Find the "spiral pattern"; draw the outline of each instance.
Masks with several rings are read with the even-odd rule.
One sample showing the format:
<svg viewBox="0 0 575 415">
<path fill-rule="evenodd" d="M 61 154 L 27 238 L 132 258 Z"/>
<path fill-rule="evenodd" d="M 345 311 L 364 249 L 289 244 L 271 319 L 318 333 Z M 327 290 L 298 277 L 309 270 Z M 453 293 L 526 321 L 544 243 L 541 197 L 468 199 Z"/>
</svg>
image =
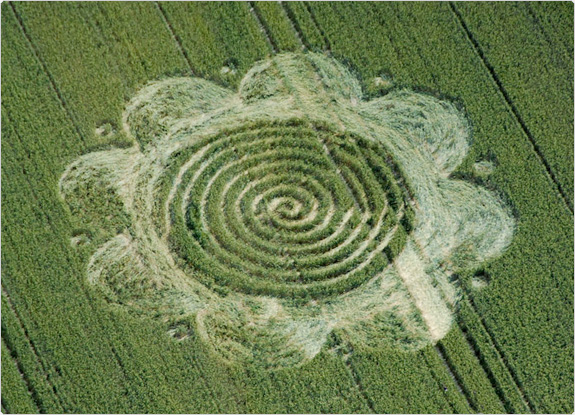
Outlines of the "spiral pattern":
<svg viewBox="0 0 575 415">
<path fill-rule="evenodd" d="M 168 168 L 160 180 L 160 187 L 170 187 L 163 202 L 155 204 L 165 212 L 153 215 L 162 219 L 158 231 L 168 238 L 172 250 L 204 284 L 223 286 L 246 293 L 291 298 L 318 298 L 349 291 L 375 275 L 390 263 L 395 252 L 400 251 L 410 226 L 405 212 L 410 206 L 409 193 L 400 185 L 402 181 L 397 167 L 382 147 L 372 145 L 364 139 L 331 131 L 326 127 L 299 119 L 275 124 L 262 123 L 224 132 L 198 141 L 172 155 Z"/>
</svg>

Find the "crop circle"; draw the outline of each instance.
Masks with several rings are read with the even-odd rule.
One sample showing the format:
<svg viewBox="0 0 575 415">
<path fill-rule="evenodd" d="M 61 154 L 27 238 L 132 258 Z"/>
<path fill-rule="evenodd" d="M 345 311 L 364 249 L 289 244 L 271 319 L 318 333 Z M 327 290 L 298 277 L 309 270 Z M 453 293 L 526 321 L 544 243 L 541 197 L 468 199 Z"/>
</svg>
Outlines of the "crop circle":
<svg viewBox="0 0 575 415">
<path fill-rule="evenodd" d="M 127 104 L 123 121 L 124 131 L 135 146 L 88 153 L 71 164 L 60 179 L 60 192 L 90 238 L 90 246 L 96 247 L 87 267 L 87 279 L 109 302 L 162 319 L 171 335 L 181 341 L 195 332 L 225 360 L 250 362 L 273 368 L 302 364 L 319 353 L 334 330 L 352 344 L 378 347 L 385 343 L 410 351 L 438 341 L 450 330 L 460 291 L 452 276 L 461 269 L 473 269 L 504 251 L 511 241 L 514 224 L 505 206 L 487 189 L 453 178 L 452 173 L 464 160 L 469 150 L 469 126 L 463 114 L 451 103 L 403 89 L 390 89 L 380 98 L 365 101 L 358 82 L 343 65 L 321 54 L 281 54 L 255 65 L 242 80 L 237 93 L 198 78 L 170 78 L 148 84 Z M 73 246 L 82 246 L 77 237 Z"/>
</svg>

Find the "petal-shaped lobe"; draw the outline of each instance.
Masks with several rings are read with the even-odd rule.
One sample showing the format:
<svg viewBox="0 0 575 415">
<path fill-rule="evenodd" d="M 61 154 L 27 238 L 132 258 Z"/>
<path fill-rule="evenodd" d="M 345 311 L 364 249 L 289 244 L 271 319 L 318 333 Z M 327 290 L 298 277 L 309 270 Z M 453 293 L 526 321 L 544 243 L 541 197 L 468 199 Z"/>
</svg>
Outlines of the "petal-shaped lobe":
<svg viewBox="0 0 575 415">
<path fill-rule="evenodd" d="M 172 78 L 150 83 L 139 92 L 130 102 L 127 106 L 124 118 L 126 128 L 136 139 L 142 147 L 161 139 L 168 131 L 173 124 L 182 119 L 191 119 L 209 112 L 222 105 L 224 100 L 232 96 L 232 92 L 209 81 L 198 78 L 182 77 L 184 78 Z"/>
</svg>

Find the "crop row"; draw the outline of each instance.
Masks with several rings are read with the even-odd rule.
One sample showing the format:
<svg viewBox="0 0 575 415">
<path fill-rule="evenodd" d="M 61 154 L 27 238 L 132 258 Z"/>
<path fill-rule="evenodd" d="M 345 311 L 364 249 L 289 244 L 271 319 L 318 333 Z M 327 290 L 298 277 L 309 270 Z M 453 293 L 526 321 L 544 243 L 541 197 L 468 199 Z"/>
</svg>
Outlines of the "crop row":
<svg viewBox="0 0 575 415">
<path fill-rule="evenodd" d="M 40 410 L 50 406 L 59 407 L 58 400 L 46 379 L 45 374 L 37 355 L 33 351 L 30 342 L 22 325 L 14 311 L 10 306 L 4 290 L 2 296 L 2 307 L 3 311 L 2 326 L 2 357 L 3 365 L 6 370 L 5 376 L 2 377 L 2 386 L 7 395 L 13 395 L 2 399 L 4 405 L 8 405 L 8 410 L 14 413 L 21 412 L 36 413 Z M 49 399 L 48 405 L 42 402 L 40 396 Z"/>
<path fill-rule="evenodd" d="M 270 41 L 276 50 L 287 51 L 296 51 L 302 47 L 298 40 L 282 7 L 279 2 L 265 2 L 252 2 L 251 5 L 255 10 L 266 32 L 270 37 Z"/>
<path fill-rule="evenodd" d="M 499 394 L 507 412 L 513 413 L 536 412 L 526 398 L 522 384 L 517 379 L 515 374 L 511 373 L 506 362 L 503 361 L 499 352 L 490 335 L 486 330 L 480 318 L 467 299 L 460 304 L 459 317 L 459 324 L 462 332 L 470 346 L 486 371 L 493 386 Z"/>
</svg>

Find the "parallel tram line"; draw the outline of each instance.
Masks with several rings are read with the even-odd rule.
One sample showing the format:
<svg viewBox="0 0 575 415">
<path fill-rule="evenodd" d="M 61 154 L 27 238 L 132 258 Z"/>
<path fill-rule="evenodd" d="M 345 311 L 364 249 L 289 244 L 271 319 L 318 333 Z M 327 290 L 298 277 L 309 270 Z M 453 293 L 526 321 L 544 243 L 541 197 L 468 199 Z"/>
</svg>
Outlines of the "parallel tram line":
<svg viewBox="0 0 575 415">
<path fill-rule="evenodd" d="M 310 50 L 311 46 L 304 35 L 302 30 L 297 21 L 288 4 L 283 1 L 278 1 L 295 34 L 296 37 L 301 45 L 302 50 Z"/>
<path fill-rule="evenodd" d="M 304 4 L 308 13 L 316 28 L 321 35 L 324 40 L 325 46 L 325 51 L 331 56 L 332 54 L 331 45 L 329 40 L 327 36 L 324 31 L 319 24 L 316 17 L 311 8 L 309 4 L 309 2 L 305 1 Z"/>
<path fill-rule="evenodd" d="M 278 53 L 278 49 L 277 44 L 271 33 L 264 23 L 264 21 L 254 2 L 248 2 L 249 6 L 249 10 L 255 20 L 266 40 L 273 54 Z"/>
<path fill-rule="evenodd" d="M 501 94 L 509 110 L 519 125 L 531 146 L 536 156 L 545 169 L 548 177 L 555 187 L 568 211 L 573 215 L 574 211 L 569 198 L 561 185 L 533 135 L 523 119 L 520 113 L 493 67 L 488 60 L 481 46 L 467 25 L 463 17 L 453 2 L 449 2 L 450 8 L 456 20 L 484 66 Z"/>
<path fill-rule="evenodd" d="M 129 377 L 125 366 L 120 356 L 116 346 L 113 345 L 110 339 L 108 339 L 111 351 L 117 366 L 120 370 L 121 375 L 124 380 L 123 384 L 127 386 Z M 84 296 L 92 311 L 93 316 L 96 314 L 96 306 L 88 293 L 88 289 L 84 284 L 80 284 L 80 290 Z M 30 178 L 26 175 L 26 179 L 34 200 L 39 201 L 40 199 L 36 192 L 35 187 L 30 180 Z M 58 233 L 49 214 L 45 213 L 43 215 L 54 235 Z M 109 322 L 114 328 L 112 332 L 120 332 L 114 319 L 110 319 Z M 15 124 L 11 121 L 8 111 L 2 104 L 5 113 L 8 121 L 11 125 Z M 15 134 L 23 147 L 24 143 L 21 137 L 19 136 L 15 126 L 14 126 Z M 66 408 L 59 394 L 57 395 L 61 408 Z M 106 328 L 102 319 L 98 319 L 102 328 Z M 71 267 L 75 266 L 69 257 L 67 260 Z M 42 361 L 37 353 L 35 353 L 41 363 Z M 205 379 L 206 385 L 206 389 L 210 389 Z M 45 370 L 44 376 L 47 376 L 47 371 Z M 126 393 L 130 393 L 126 387 Z M 164 360 L 163 355 L 161 360 Z M 42 365 L 44 367 L 43 362 Z"/>
<path fill-rule="evenodd" d="M 498 380 L 489 366 L 484 360 L 481 355 L 481 353 L 477 346 L 475 345 L 475 341 L 471 335 L 468 330 L 461 328 L 461 322 L 459 325 L 462 331 L 463 335 L 468 346 L 470 350 L 479 362 L 485 371 L 490 382 L 492 386 L 505 408 L 508 413 L 512 413 L 516 412 L 513 409 L 512 404 L 507 398 L 500 387 Z M 521 391 L 517 390 L 523 401 L 525 408 L 529 408 L 532 413 L 533 409 L 529 405 L 525 399 Z"/>
<path fill-rule="evenodd" d="M 420 356 L 425 362 L 428 368 L 430 373 L 437 385 L 440 391 L 444 391 L 445 386 L 443 385 L 435 372 L 431 363 L 425 355 L 426 354 L 420 351 Z M 448 373 L 450 377 L 453 381 L 457 388 L 459 393 L 465 398 L 469 405 L 470 405 L 468 400 L 464 393 L 462 388 L 457 379 L 451 371 L 449 367 L 445 361 L 441 361 L 445 366 L 445 368 Z M 453 413 L 457 413 L 458 412 L 455 406 L 450 399 L 446 399 L 451 408 Z M 441 359 L 441 356 L 438 352 L 438 355 Z M 437 350 L 434 351 L 437 353 Z"/>
<path fill-rule="evenodd" d="M 497 354 L 498 358 L 503 364 L 518 391 L 521 398 L 526 407 L 533 413 L 539 413 L 538 409 L 528 396 L 521 383 L 515 371 L 509 363 L 503 351 L 495 339 L 491 331 L 488 327 L 484 319 L 480 315 L 474 302 L 471 296 L 465 295 L 464 301 L 468 301 L 471 310 L 489 338 L 490 346 L 494 349 Z M 466 340 L 469 342 L 470 347 L 474 350 L 477 348 L 474 345 L 475 340 L 469 331 L 460 323 L 460 326 L 465 335 Z M 484 367 L 487 373 L 492 373 L 490 369 L 488 370 Z M 505 401 L 501 401 L 506 406 L 507 406 Z"/>
<path fill-rule="evenodd" d="M 471 409 L 478 412 L 478 408 L 471 397 L 471 393 L 464 385 L 458 373 L 453 366 L 450 361 L 446 356 L 446 352 L 444 347 L 441 343 L 437 343 L 434 347 L 434 349 L 444 365 L 446 370 L 449 375 L 454 381 L 457 387 L 459 392 L 464 396 Z"/>
<path fill-rule="evenodd" d="M 479 411 L 473 400 L 470 393 L 465 387 L 460 376 L 449 360 L 446 356 L 446 351 L 443 346 L 439 342 L 433 346 L 434 351 L 437 355 L 441 361 L 447 373 L 451 377 L 455 384 L 457 388 L 459 393 L 463 396 L 470 408 L 475 411 Z M 445 295 L 442 290 L 439 290 L 440 295 L 442 300 L 449 306 L 446 301 Z M 416 246 L 421 254 L 422 252 L 421 248 L 418 243 L 414 240 Z M 408 289 L 405 283 L 404 281 L 404 286 Z M 417 311 L 421 313 L 421 309 Z M 413 298 L 411 294 L 408 295 Z"/>
<path fill-rule="evenodd" d="M 69 110 L 52 76 L 49 72 L 47 67 L 40 57 L 37 50 L 27 32 L 13 4 L 9 3 L 18 20 L 20 27 L 32 50 L 34 55 L 41 65 L 50 81 L 52 88 L 58 97 L 60 104 L 70 120 L 80 137 L 83 138 L 80 130 L 75 122 L 72 114 Z M 571 211 L 573 213 L 560 186 L 557 182 L 545 159 L 540 153 L 537 146 L 506 93 L 493 71 L 492 76 L 500 88 L 500 90 L 524 131 L 534 147 L 536 152 L 545 166 L 551 178 L 557 186 L 566 204 Z M 353 365 L 344 358 L 344 362 L 350 371 L 351 376 L 358 388 L 362 393 L 371 410 L 374 412 L 373 404 L 363 389 L 359 375 Z M 159 10 L 163 17 L 164 22 L 171 33 L 185 59 L 192 70 L 191 62 L 188 57 L 164 12 L 161 5 L 156 2 L 156 6 Z M 478 317 L 488 334 L 491 341 L 522 394 L 525 397 L 513 370 L 508 366 L 507 361 L 497 346 L 491 334 L 485 325 L 484 320 Z M 254 10 L 253 14 L 262 27 L 263 32 L 275 53 L 277 50 L 267 29 L 263 26 L 256 10 L 252 3 L 250 4 Z M 460 20 L 460 22 L 474 46 L 476 46 L 476 42 L 468 30 L 460 15 L 453 4 L 451 6 L 452 10 Z M 292 25 L 302 46 L 306 47 L 304 40 L 286 9 L 286 7 L 282 2 L 282 7 L 286 10 L 286 14 Z M 312 19 L 325 39 L 327 50 L 331 52 L 329 42 L 323 31 L 319 26 L 309 6 L 306 3 L 306 7 L 312 17 Z M 479 54 L 490 73 L 492 70 L 484 58 L 482 51 L 477 43 L 476 50 Z M 123 371 L 124 369 L 121 360 L 114 348 L 112 350 Z M 444 362 L 446 362 L 445 357 L 439 348 L 436 347 L 437 352 Z M 452 377 L 457 378 L 446 363 L 448 369 Z M 472 301 L 470 303 L 475 313 L 478 313 Z M 526 398 L 529 407 L 533 412 L 533 407 Z M 462 393 L 463 391 L 458 382 L 455 382 Z M 330 157 L 329 150 L 325 147 Z M 33 190 L 31 183 L 29 187 Z M 4 286 L 1 287 L 4 293 Z M 357 204 L 357 199 L 353 199 Z M 487 368 L 484 367 L 487 373 Z"/>
<path fill-rule="evenodd" d="M 190 75 L 194 75 L 195 71 L 191 60 L 186 50 L 183 46 L 180 38 L 176 32 L 163 7 L 160 2 L 154 0 L 154 5 L 155 5 L 167 30 L 168 30 L 178 50 L 186 62 L 190 71 Z"/>
<path fill-rule="evenodd" d="M 116 364 L 123 379 L 123 385 L 130 385 L 127 369 L 120 356 L 118 348 L 112 343 L 111 339 L 107 338 L 108 345 Z M 80 283 L 80 292 L 85 296 L 85 303 L 89 305 L 93 315 L 96 315 L 97 307 L 90 297 L 88 290 L 85 284 Z M 43 216 L 55 236 L 58 232 L 49 214 L 44 212 Z M 32 183 L 26 174 L 26 179 L 34 200 L 39 201 L 40 199 Z M 110 331 L 116 334 L 120 332 L 118 325 L 114 319 L 109 319 L 108 322 L 114 329 Z M 66 407 L 63 402 L 61 396 L 55 393 L 58 398 L 61 407 L 65 409 Z M 98 319 L 101 328 L 107 329 L 103 319 Z M 76 266 L 68 256 L 67 261 L 72 269 Z M 207 379 L 202 377 L 206 385 L 206 389 L 210 390 Z M 15 132 L 19 141 L 23 146 L 23 141 L 16 131 Z M 213 391 L 210 391 L 217 407 L 217 401 Z M 6 116 L 10 124 L 14 124 L 10 120 L 9 115 L 6 109 Z M 44 370 L 44 376 L 48 379 L 47 371 L 42 363 Z M 35 356 L 38 356 L 38 362 L 43 362 L 39 355 L 34 351 Z M 125 387 L 127 394 L 130 394 L 129 388 Z M 198 365 L 200 372 L 204 370 Z M 160 358 L 165 361 L 164 355 Z M 121 344 L 125 344 L 122 340 Z M 4 288 L 4 281 L 3 284 L 3 290 Z"/>
<path fill-rule="evenodd" d="M 573 214 L 573 209 L 569 203 L 566 195 L 556 178 L 550 166 L 544 157 L 534 138 L 509 96 L 506 90 L 495 71 L 488 61 L 481 47 L 466 24 L 461 14 L 458 10 L 453 2 L 450 2 L 450 8 L 455 17 L 478 56 L 502 95 L 508 107 L 514 116 L 528 140 L 532 145 L 533 150 L 545 169 L 552 182 L 556 187 L 567 209 Z M 498 345 L 483 319 L 480 315 L 472 298 L 469 298 L 469 304 L 487 333 L 489 334 L 489 339 L 492 346 L 497 352 L 514 382 L 524 401 L 532 412 L 536 414 L 536 409 L 533 403 L 527 396 L 515 372 L 509 364 L 502 350 Z M 468 333 L 472 338 L 471 333 Z"/>
<path fill-rule="evenodd" d="M 18 22 L 18 24 L 34 56 L 41 66 L 45 74 L 49 80 L 53 91 L 57 96 L 60 106 L 68 117 L 70 123 L 77 133 L 80 139 L 85 143 L 85 139 L 65 101 L 55 80 L 48 68 L 47 65 L 41 57 L 24 24 L 21 17 L 17 11 L 13 3 L 9 1 L 9 4 Z M 113 354 L 116 361 L 121 370 L 123 377 L 127 380 L 127 374 L 119 356 L 116 350 L 112 345 Z M 30 180 L 27 178 L 30 189 L 35 199 L 39 201 L 39 199 Z M 90 299 L 83 285 L 82 290 L 88 301 L 86 302 L 94 309 L 93 303 Z M 49 216 L 46 215 L 47 222 L 55 234 L 56 230 Z M 60 405 L 64 407 L 63 403 L 58 395 L 60 401 Z M 18 135 L 18 139 L 23 143 L 22 139 Z M 116 325 L 114 321 L 111 321 L 114 326 Z"/>
<path fill-rule="evenodd" d="M 41 56 L 31 37 L 26 29 L 21 17 L 12 2 L 8 2 L 18 22 L 18 24 L 34 56 L 39 63 L 50 82 L 52 89 L 57 96 L 60 105 L 67 116 L 72 126 L 77 133 L 82 142 L 86 142 L 85 138 L 77 124 L 75 119 L 64 98 L 55 80 Z M 163 16 L 168 29 L 172 35 L 176 43 L 189 66 L 192 74 L 194 73 L 190 60 L 184 48 L 182 47 L 178 37 L 174 33 L 161 6 L 157 4 L 159 11 Z M 121 370 L 122 375 L 126 381 L 128 377 L 125 367 L 115 347 L 110 342 L 110 346 L 115 360 L 118 366 Z M 93 302 L 91 301 L 84 285 L 82 285 L 82 291 L 88 300 L 87 302 L 95 312 Z M 56 231 L 49 216 L 45 215 L 47 221 L 54 232 Z M 27 178 L 31 190 L 36 200 L 39 200 L 31 183 Z M 110 319 L 111 325 L 116 326 L 116 322 Z M 207 384 L 206 379 L 206 388 L 210 390 Z M 117 332 L 117 326 L 115 331 Z"/>
<path fill-rule="evenodd" d="M 41 413 L 40 409 L 39 398 L 37 394 L 35 389 L 32 387 L 31 382 L 18 358 L 17 353 L 13 349 L 7 336 L 3 336 L 2 341 L 8 351 L 9 355 L 12 359 L 17 370 L 18 374 L 24 383 L 26 388 L 27 393 L 31 400 L 38 413 Z M 6 414 L 9 413 L 6 409 L 4 405 L 4 400 L 2 400 L 2 413 Z M 6 355 L 4 358 L 9 359 Z"/>
<path fill-rule="evenodd" d="M 34 344 L 29 335 L 28 331 L 19 314 L 14 306 L 3 281 L 2 282 L 1 289 L 4 297 L 18 325 L 24 334 L 25 340 L 37 364 L 42 368 L 44 380 L 51 390 L 53 394 L 59 401 L 61 408 L 63 408 L 61 400 L 54 386 L 48 376 L 43 362 L 40 357 Z M 19 356 L 13 356 L 18 370 L 36 407 L 45 411 L 49 410 L 42 405 L 42 400 L 35 388 L 34 388 L 30 379 L 19 359 L 16 358 Z M 3 339 L 12 356 L 13 352 L 13 345 L 11 339 L 7 337 L 3 334 Z"/>
<path fill-rule="evenodd" d="M 10 7 L 16 18 L 20 29 L 33 55 L 42 68 L 50 83 L 51 88 L 57 97 L 60 105 L 70 121 L 71 124 L 78 136 L 85 144 L 86 138 L 81 131 L 73 114 L 69 108 L 53 76 L 49 70 L 46 63 L 42 58 L 27 29 L 20 15 L 16 9 L 14 2 L 11 1 L 7 3 Z"/>
<path fill-rule="evenodd" d="M 460 393 L 462 393 L 467 402 L 469 406 L 475 410 L 477 410 L 476 407 L 471 399 L 469 394 L 465 391 L 459 378 L 455 371 L 451 366 L 446 359 L 444 354 L 437 345 L 433 348 L 441 360 L 444 364 L 447 371 L 449 375 L 453 378 Z M 443 300 L 443 293 L 440 293 Z M 409 294 L 409 289 L 407 288 Z M 411 294 L 408 295 L 411 297 Z M 405 281 L 403 284 L 405 285 Z"/>
<path fill-rule="evenodd" d="M 359 393 L 367 405 L 370 410 L 370 413 L 377 414 L 378 412 L 375 408 L 374 403 L 367 393 L 363 384 L 358 370 L 354 365 L 352 360 L 354 352 L 353 347 L 349 342 L 344 342 L 339 335 L 334 332 L 332 332 L 331 336 L 334 342 L 333 350 L 341 359 Z"/>
<path fill-rule="evenodd" d="M 88 295 L 87 288 L 82 284 L 80 284 L 82 293 L 84 294 L 87 304 L 89 304 L 93 312 L 95 312 L 95 305 Z M 30 191 L 34 200 L 36 200 L 38 204 L 40 199 L 29 177 L 25 175 Z M 14 132 L 22 147 L 25 149 L 24 142 L 18 133 L 14 124 L 11 120 L 7 109 L 5 109 L 6 116 L 10 124 L 14 125 Z M 44 212 L 43 216 L 55 236 L 58 232 L 53 223 L 51 216 L 45 213 Z M 45 371 L 44 374 L 47 380 L 48 380 L 46 368 L 44 366 L 43 361 L 36 352 L 35 348 L 33 348 L 33 353 L 38 359 Z M 119 359 L 116 353 L 114 353 L 117 363 L 122 369 L 123 378 L 127 378 L 122 362 Z M 56 392 L 54 386 L 49 382 L 50 385 L 54 391 L 55 396 L 57 396 L 62 408 L 66 408 L 60 396 Z M 27 333 L 26 335 L 31 345 L 33 344 Z M 15 316 L 19 316 L 15 308 L 14 309 Z M 22 327 L 24 327 L 22 322 L 20 320 Z M 115 324 L 112 320 L 112 323 L 115 327 Z M 8 294 L 6 299 L 9 299 Z M 71 262 L 69 258 L 67 261 Z"/>
<path fill-rule="evenodd" d="M 9 2 L 10 7 L 16 18 L 19 27 L 35 59 L 37 60 L 48 79 L 52 90 L 56 95 L 59 105 L 66 115 L 71 125 L 82 142 L 86 143 L 85 138 L 80 129 L 71 110 L 66 102 L 58 85 L 44 60 L 41 57 L 38 49 L 34 43 L 21 17 L 13 3 Z M 124 380 L 123 384 L 128 385 L 128 377 L 125 366 L 116 347 L 110 341 L 110 349 Z M 36 351 L 31 339 L 28 338 L 29 342 L 33 349 L 32 350 L 38 361 L 44 369 L 44 377 L 49 381 L 48 373 L 44 363 L 40 356 Z M 95 306 L 88 293 L 85 285 L 81 284 L 81 293 L 82 291 L 94 313 L 95 311 Z M 43 216 L 54 234 L 58 233 L 49 214 L 45 213 Z M 27 182 L 34 199 L 40 201 L 34 186 L 27 175 L 26 178 Z M 60 407 L 65 409 L 65 406 L 60 395 L 56 394 L 54 386 L 49 384 L 58 400 Z M 116 323 L 113 319 L 108 321 L 115 327 L 114 332 L 118 332 L 118 328 Z M 186 57 L 186 61 L 190 64 L 187 54 L 182 47 L 182 54 Z M 67 262 L 73 267 L 75 266 L 68 256 Z M 204 376 L 207 390 L 211 390 Z M 4 286 L 5 282 L 2 282 L 2 290 L 7 293 Z M 23 322 L 19 320 L 21 326 L 24 327 Z M 219 407 L 217 398 L 215 401 L 218 408 Z M 18 136 L 21 143 L 23 143 L 22 139 Z M 10 121 L 10 124 L 14 125 L 14 123 Z M 100 324 L 104 321 L 100 319 Z M 210 392 L 214 398 L 213 392 Z"/>
</svg>

